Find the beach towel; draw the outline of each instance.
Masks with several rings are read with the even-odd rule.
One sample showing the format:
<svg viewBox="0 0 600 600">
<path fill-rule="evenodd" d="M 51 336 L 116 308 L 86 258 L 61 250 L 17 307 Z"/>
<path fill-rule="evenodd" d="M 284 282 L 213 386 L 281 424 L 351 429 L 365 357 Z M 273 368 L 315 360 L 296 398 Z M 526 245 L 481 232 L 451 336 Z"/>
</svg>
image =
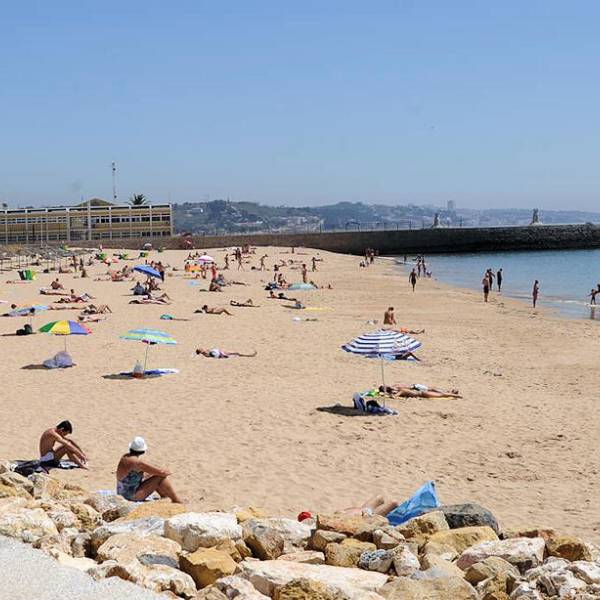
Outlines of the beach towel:
<svg viewBox="0 0 600 600">
<path fill-rule="evenodd" d="M 398 415 L 398 411 L 389 407 L 381 406 L 372 406 L 374 405 L 367 406 L 367 399 L 366 393 L 361 393 L 356 392 L 353 396 L 354 408 L 362 412 L 370 414 L 381 415 Z"/>
<path fill-rule="evenodd" d="M 149 370 L 145 370 L 144 376 L 148 376 L 157 377 L 165 375 L 178 373 L 179 371 L 178 369 L 162 368 L 157 369 Z M 132 379 L 137 377 L 133 377 L 133 372 L 120 372 L 119 375 L 132 377 Z"/>
<path fill-rule="evenodd" d="M 391 525 L 396 526 L 427 512 L 439 507 L 441 505 L 437 496 L 434 481 L 429 481 L 416 491 L 414 495 L 388 514 L 387 517 Z"/>
<path fill-rule="evenodd" d="M 48 472 L 50 469 L 55 468 L 66 470 L 74 469 L 79 467 L 76 463 L 66 460 L 61 460 L 58 464 L 43 462 L 39 459 L 33 460 L 16 460 L 11 468 L 14 472 L 25 477 L 27 477 L 34 473 L 41 473 Z"/>
</svg>

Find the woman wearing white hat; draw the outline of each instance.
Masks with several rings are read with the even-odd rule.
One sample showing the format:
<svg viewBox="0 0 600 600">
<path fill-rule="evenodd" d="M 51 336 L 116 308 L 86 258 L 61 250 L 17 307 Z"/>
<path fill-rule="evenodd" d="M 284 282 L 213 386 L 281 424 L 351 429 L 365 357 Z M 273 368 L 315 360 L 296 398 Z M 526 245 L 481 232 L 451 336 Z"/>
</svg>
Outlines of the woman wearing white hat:
<svg viewBox="0 0 600 600">
<path fill-rule="evenodd" d="M 129 452 L 122 456 L 117 467 L 117 493 L 130 501 L 143 501 L 155 491 L 163 498 L 167 498 L 176 503 L 183 503 L 176 493 L 169 478 L 171 472 L 165 469 L 151 465 L 140 458 L 147 450 L 147 445 L 144 438 L 138 436 L 133 439 L 129 445 Z"/>
</svg>

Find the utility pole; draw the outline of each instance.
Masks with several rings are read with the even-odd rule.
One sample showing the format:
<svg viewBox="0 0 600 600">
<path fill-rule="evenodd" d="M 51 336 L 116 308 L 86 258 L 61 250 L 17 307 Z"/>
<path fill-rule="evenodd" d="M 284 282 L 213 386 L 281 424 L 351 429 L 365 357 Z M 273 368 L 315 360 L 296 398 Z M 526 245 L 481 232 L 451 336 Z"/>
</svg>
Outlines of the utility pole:
<svg viewBox="0 0 600 600">
<path fill-rule="evenodd" d="M 113 198 L 113 202 L 115 202 L 115 204 L 117 200 L 116 183 L 116 162 L 112 160 L 112 180 Z"/>
</svg>

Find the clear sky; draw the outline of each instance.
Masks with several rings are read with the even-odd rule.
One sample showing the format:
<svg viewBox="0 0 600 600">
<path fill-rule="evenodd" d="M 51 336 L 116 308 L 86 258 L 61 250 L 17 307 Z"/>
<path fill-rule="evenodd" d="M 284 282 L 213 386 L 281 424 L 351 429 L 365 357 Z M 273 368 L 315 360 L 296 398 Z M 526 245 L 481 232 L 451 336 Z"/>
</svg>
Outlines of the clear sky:
<svg viewBox="0 0 600 600">
<path fill-rule="evenodd" d="M 111 160 L 118 161 L 118 199 L 138 191 L 154 201 L 182 202 L 226 197 L 277 204 L 310 205 L 343 201 L 444 204 L 450 198 L 467 207 L 520 207 L 600 209 L 600 2 L 593 0 L 470 0 L 404 1 L 306 0 L 172 1 L 136 0 L 3 2 L 0 17 L 0 199 L 13 206 L 77 202 L 81 196 L 111 198 Z"/>
</svg>

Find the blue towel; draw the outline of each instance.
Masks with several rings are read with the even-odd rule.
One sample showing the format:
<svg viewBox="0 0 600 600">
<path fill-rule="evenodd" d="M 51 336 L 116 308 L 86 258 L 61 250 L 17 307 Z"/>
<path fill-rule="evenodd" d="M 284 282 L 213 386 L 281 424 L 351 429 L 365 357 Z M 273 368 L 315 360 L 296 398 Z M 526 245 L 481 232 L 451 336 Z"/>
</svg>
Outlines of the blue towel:
<svg viewBox="0 0 600 600">
<path fill-rule="evenodd" d="M 365 393 L 355 393 L 353 396 L 354 407 L 358 410 L 369 414 L 382 415 L 398 415 L 398 412 L 394 409 L 384 406 L 371 406 L 367 407 L 367 402 L 365 398 L 366 391 Z"/>
<path fill-rule="evenodd" d="M 435 487 L 434 481 L 429 481 L 416 491 L 414 495 L 388 514 L 387 517 L 391 525 L 396 526 L 406 522 L 420 515 L 430 511 L 440 506 Z"/>
</svg>

